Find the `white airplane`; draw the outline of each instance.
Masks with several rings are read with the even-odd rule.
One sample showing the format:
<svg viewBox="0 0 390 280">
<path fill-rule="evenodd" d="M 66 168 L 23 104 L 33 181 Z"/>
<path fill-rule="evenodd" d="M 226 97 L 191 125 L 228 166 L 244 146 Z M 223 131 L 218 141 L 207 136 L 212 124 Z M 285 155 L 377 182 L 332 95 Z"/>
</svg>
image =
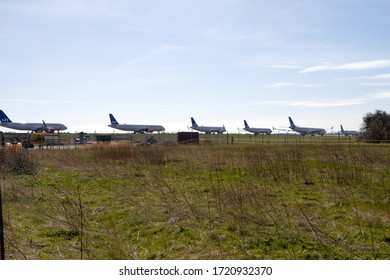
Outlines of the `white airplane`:
<svg viewBox="0 0 390 280">
<path fill-rule="evenodd" d="M 326 132 L 326 130 L 322 128 L 301 127 L 295 125 L 291 117 L 287 117 L 289 118 L 290 126 L 289 128 L 296 132 L 300 133 L 302 136 L 309 135 L 313 136 L 316 134 L 323 136 Z"/>
<path fill-rule="evenodd" d="M 357 131 L 351 130 L 344 130 L 342 125 L 340 124 L 341 131 L 340 132 L 340 133 L 345 135 L 346 136 L 355 136 L 361 134 Z"/>
<path fill-rule="evenodd" d="M 45 123 L 43 120 L 42 123 L 22 123 L 12 122 L 5 113 L 1 110 L 0 111 L 0 126 L 16 130 L 24 130 L 36 132 L 43 132 L 54 133 L 55 131 L 66 130 L 67 128 L 64 124 L 58 123 Z"/>
<path fill-rule="evenodd" d="M 244 120 L 244 126 L 246 127 L 242 128 L 246 131 L 254 133 L 256 135 L 261 134 L 265 134 L 270 135 L 272 132 L 272 130 L 268 128 L 259 128 L 249 127 L 249 126 L 246 120 Z"/>
<path fill-rule="evenodd" d="M 205 132 L 205 134 L 210 134 L 214 132 L 219 134 L 223 134 L 226 130 L 224 126 L 220 127 L 201 126 L 200 125 L 199 127 L 193 117 L 191 117 L 192 126 L 190 128 L 201 132 Z"/>
<path fill-rule="evenodd" d="M 117 129 L 127 131 L 133 131 L 134 135 L 136 133 L 152 133 L 155 131 L 159 132 L 164 131 L 166 131 L 164 127 L 160 125 L 144 125 L 124 124 L 119 124 L 115 118 L 112 114 L 109 114 L 111 124 L 107 126 Z"/>
</svg>

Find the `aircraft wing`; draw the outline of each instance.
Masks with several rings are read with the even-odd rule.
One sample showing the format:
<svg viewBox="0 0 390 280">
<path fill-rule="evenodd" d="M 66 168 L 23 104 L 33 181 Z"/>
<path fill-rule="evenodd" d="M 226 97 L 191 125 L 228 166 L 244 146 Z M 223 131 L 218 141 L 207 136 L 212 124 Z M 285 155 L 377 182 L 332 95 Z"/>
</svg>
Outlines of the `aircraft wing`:
<svg viewBox="0 0 390 280">
<path fill-rule="evenodd" d="M 39 127 L 36 128 L 31 130 L 34 131 L 36 133 L 43 132 L 45 129 L 45 127 L 43 126 Z"/>
</svg>

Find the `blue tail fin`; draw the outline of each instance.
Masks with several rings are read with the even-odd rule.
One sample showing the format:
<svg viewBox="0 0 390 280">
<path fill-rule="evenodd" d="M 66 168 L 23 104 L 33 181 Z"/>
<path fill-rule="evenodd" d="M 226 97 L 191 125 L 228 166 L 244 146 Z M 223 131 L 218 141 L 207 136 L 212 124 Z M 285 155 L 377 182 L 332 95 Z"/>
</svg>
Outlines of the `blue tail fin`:
<svg viewBox="0 0 390 280">
<path fill-rule="evenodd" d="M 197 127 L 198 126 L 196 122 L 192 116 L 191 118 L 192 126 L 195 127 Z"/>
<path fill-rule="evenodd" d="M 245 128 L 249 128 L 249 126 L 246 120 L 244 120 L 244 124 Z"/>
<path fill-rule="evenodd" d="M 12 122 L 2 110 L 0 110 L 0 119 L 1 123 L 8 123 Z"/>
<path fill-rule="evenodd" d="M 344 130 L 342 125 L 340 124 L 341 131 L 343 132 Z"/>
<path fill-rule="evenodd" d="M 288 116 L 290 124 L 290 128 L 295 128 L 296 126 L 290 116 L 289 118 Z"/>
<path fill-rule="evenodd" d="M 118 124 L 117 120 L 115 118 L 112 114 L 109 114 L 110 120 L 112 125 L 117 124 Z"/>
</svg>

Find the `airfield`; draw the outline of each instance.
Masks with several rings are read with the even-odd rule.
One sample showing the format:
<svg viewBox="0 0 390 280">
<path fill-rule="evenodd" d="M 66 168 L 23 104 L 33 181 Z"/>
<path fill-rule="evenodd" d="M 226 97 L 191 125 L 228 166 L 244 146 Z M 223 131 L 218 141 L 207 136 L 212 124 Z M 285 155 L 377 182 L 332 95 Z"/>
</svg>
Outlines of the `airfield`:
<svg viewBox="0 0 390 280">
<path fill-rule="evenodd" d="M 3 198 L 3 210 L 5 229 L 5 259 L 140 259 L 144 260 L 203 259 L 390 259 L 390 145 L 368 143 L 358 138 L 338 135 L 316 136 L 303 136 L 292 134 L 251 135 L 247 134 L 199 134 L 199 144 L 178 144 L 178 134 L 129 134 L 125 133 L 105 134 L 83 133 L 88 141 L 80 141 L 80 134 L 60 133 L 61 144 L 11 151 L 1 150 L 0 181 Z M 151 135 L 157 140 L 153 144 L 146 141 Z M 111 142 L 97 141 L 97 137 L 105 140 L 109 134 Z"/>
<path fill-rule="evenodd" d="M 354 136 L 345 136 L 338 133 L 329 133 L 324 136 L 302 136 L 296 133 L 290 133 L 281 132 L 268 135 L 263 134 L 257 135 L 247 133 L 205 134 L 200 132 L 198 144 L 297 144 L 301 143 L 312 144 L 360 144 L 369 143 L 370 141 Z M 72 148 L 79 147 L 85 144 L 93 145 L 99 142 L 105 142 L 116 143 L 127 142 L 137 144 L 148 144 L 148 138 L 155 138 L 154 144 L 179 144 L 178 133 L 158 133 L 148 134 L 118 133 L 82 133 L 70 133 L 44 134 L 45 135 L 54 135 L 58 138 L 57 142 L 50 141 L 47 143 L 42 143 L 44 148 Z M 8 132 L 3 134 L 7 143 L 21 143 L 27 134 L 25 133 L 12 133 Z M 39 143 L 33 143 L 35 148 L 40 148 Z M 192 133 L 198 134 L 196 131 Z M 187 144 L 183 142 L 182 144 Z"/>
</svg>

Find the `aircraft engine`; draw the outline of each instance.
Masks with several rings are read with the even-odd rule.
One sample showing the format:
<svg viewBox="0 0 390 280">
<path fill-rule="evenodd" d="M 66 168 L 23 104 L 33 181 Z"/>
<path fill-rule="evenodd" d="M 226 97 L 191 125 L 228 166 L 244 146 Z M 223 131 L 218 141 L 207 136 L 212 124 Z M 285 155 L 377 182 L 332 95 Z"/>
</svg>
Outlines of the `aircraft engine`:
<svg viewBox="0 0 390 280">
<path fill-rule="evenodd" d="M 55 129 L 51 127 L 47 127 L 46 132 L 49 133 L 55 133 Z"/>
</svg>

